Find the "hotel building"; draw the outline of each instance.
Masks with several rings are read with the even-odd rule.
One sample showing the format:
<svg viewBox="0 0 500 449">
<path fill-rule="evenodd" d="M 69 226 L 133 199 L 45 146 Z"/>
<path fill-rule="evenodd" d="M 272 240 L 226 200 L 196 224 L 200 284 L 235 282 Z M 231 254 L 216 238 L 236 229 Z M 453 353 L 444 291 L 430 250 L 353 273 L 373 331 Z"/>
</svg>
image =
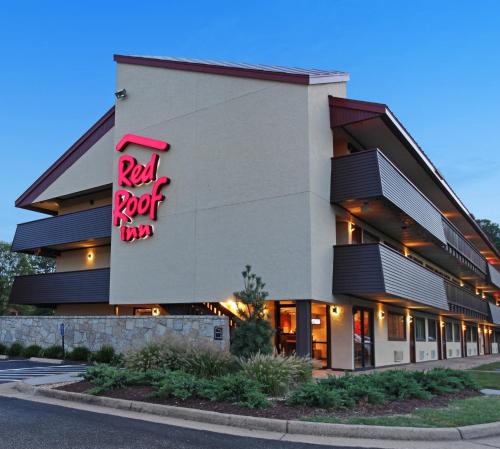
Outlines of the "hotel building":
<svg viewBox="0 0 500 449">
<path fill-rule="evenodd" d="M 16 200 L 16 206 L 45 213 L 49 217 L 17 225 L 12 250 L 56 258 L 56 273 L 16 277 L 11 294 L 10 303 L 52 306 L 56 315 L 180 315 L 225 314 L 234 326 L 235 305 L 231 294 L 242 287 L 241 272 L 247 264 L 264 279 L 269 295 L 267 311 L 275 329 L 275 345 L 279 351 L 309 355 L 332 369 L 352 370 L 498 352 L 500 309 L 496 304 L 500 290 L 500 254 L 418 144 L 386 105 L 346 98 L 347 73 L 164 58 L 117 55 L 116 103 Z"/>
</svg>

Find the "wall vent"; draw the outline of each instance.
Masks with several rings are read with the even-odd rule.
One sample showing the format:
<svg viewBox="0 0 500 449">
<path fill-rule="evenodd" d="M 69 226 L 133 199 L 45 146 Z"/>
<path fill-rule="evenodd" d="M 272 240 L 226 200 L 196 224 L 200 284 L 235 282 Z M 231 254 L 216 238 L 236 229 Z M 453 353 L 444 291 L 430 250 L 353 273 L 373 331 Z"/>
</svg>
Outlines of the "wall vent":
<svg viewBox="0 0 500 449">
<path fill-rule="evenodd" d="M 458 349 L 456 349 L 456 356 L 459 357 L 460 355 L 460 350 Z"/>
<path fill-rule="evenodd" d="M 435 359 L 436 357 L 436 352 L 435 350 L 431 350 L 431 359 Z"/>
<path fill-rule="evenodd" d="M 425 358 L 425 351 L 419 351 L 419 360 L 424 360 Z"/>
<path fill-rule="evenodd" d="M 452 357 L 453 355 L 453 351 L 454 350 L 450 349 L 448 351 L 448 357 Z"/>
<path fill-rule="evenodd" d="M 394 362 L 402 362 L 403 360 L 403 351 L 396 351 L 395 349 L 394 354 Z"/>
</svg>

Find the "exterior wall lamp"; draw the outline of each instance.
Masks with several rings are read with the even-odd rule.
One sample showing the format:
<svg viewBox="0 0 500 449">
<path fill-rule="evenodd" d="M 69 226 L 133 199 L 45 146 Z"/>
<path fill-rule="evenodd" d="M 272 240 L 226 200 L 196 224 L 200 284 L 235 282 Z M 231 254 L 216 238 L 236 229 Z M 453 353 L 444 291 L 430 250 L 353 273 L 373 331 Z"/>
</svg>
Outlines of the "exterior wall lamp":
<svg viewBox="0 0 500 449">
<path fill-rule="evenodd" d="M 381 320 L 385 318 L 385 313 L 384 311 L 380 311 L 379 314 L 379 319 L 381 319 Z"/>
<path fill-rule="evenodd" d="M 156 307 L 152 308 L 152 315 L 155 316 L 159 316 L 160 314 L 160 309 L 159 307 Z"/>
</svg>

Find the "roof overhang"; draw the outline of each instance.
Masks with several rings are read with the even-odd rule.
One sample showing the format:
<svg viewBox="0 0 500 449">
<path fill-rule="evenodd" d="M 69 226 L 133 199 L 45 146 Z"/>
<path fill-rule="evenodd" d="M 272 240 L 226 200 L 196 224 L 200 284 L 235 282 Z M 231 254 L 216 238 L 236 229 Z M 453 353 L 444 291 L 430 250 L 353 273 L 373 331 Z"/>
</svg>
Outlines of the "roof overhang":
<svg viewBox="0 0 500 449">
<path fill-rule="evenodd" d="M 15 206 L 40 212 L 55 214 L 50 210 L 41 208 L 32 204 L 36 199 L 43 192 L 74 163 L 84 154 L 114 126 L 115 120 L 115 107 L 113 106 L 84 134 L 61 156 L 15 201 Z"/>
<path fill-rule="evenodd" d="M 330 112 L 330 121 L 332 129 L 341 127 L 350 135 L 357 133 L 352 129 L 358 128 L 362 123 L 376 120 L 385 126 L 409 152 L 413 158 L 431 178 L 434 183 L 465 219 L 477 235 L 483 253 L 487 249 L 489 262 L 500 264 L 500 252 L 490 240 L 463 203 L 425 153 L 402 124 L 392 112 L 387 105 L 383 104 L 329 96 Z"/>
</svg>

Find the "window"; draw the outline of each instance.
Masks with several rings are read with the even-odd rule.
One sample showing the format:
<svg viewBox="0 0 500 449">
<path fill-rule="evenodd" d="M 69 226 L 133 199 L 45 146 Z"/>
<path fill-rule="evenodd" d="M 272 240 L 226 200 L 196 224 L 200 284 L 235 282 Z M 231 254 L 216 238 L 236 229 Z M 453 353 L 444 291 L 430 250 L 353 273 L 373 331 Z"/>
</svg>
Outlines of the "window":
<svg viewBox="0 0 500 449">
<path fill-rule="evenodd" d="M 415 318 L 415 323 L 414 321 L 415 327 L 415 337 L 416 341 L 426 341 L 426 336 L 425 319 L 423 318 Z"/>
<path fill-rule="evenodd" d="M 446 323 L 446 341 L 453 341 L 453 328 L 451 324 L 452 323 Z"/>
<path fill-rule="evenodd" d="M 477 328 L 471 327 L 468 326 L 466 330 L 466 338 L 467 342 L 472 342 L 472 343 L 477 341 Z"/>
<path fill-rule="evenodd" d="M 388 312 L 388 318 L 387 322 L 388 326 L 388 340 L 398 340 L 402 341 L 406 340 L 406 334 L 405 315 L 399 314 Z"/>
<path fill-rule="evenodd" d="M 453 330 L 454 342 L 459 342 L 461 341 L 460 328 L 460 324 L 458 323 L 453 323 Z"/>
<path fill-rule="evenodd" d="M 437 337 L 437 321 L 433 319 L 428 319 L 428 341 L 436 341 Z"/>
</svg>

